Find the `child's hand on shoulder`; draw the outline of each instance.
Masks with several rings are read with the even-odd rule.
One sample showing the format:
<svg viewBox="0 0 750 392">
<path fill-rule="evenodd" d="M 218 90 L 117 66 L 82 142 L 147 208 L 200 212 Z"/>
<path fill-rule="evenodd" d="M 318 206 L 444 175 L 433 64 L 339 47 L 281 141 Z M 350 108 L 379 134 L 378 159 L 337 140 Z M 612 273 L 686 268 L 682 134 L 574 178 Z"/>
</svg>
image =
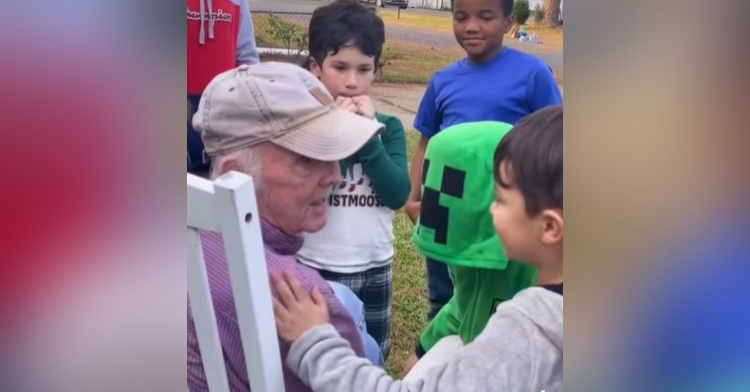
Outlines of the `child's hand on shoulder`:
<svg viewBox="0 0 750 392">
<path fill-rule="evenodd" d="M 272 275 L 272 284 L 278 296 L 272 299 L 278 335 L 287 342 L 294 342 L 306 331 L 316 326 L 329 323 L 329 316 L 325 299 L 317 287 L 309 293 L 303 288 L 299 281 L 292 273 L 285 271 L 282 276 Z"/>
</svg>

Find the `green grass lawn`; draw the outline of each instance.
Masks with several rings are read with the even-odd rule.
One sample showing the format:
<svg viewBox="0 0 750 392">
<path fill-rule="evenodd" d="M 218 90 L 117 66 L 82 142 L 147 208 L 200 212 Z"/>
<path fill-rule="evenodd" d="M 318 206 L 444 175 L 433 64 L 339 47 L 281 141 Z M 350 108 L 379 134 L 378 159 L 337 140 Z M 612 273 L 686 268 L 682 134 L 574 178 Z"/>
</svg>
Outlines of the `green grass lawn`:
<svg viewBox="0 0 750 392">
<path fill-rule="evenodd" d="M 423 12 L 407 10 L 403 10 L 399 13 L 394 9 L 383 9 L 378 11 L 378 14 L 384 21 L 388 25 L 396 25 L 453 33 L 453 21 L 451 12 Z M 553 28 L 537 25 L 531 17 L 525 26 L 528 33 L 538 35 L 544 42 L 545 46 L 553 48 L 563 48 L 563 42 L 564 32 L 563 28 Z"/>
<path fill-rule="evenodd" d="M 424 258 L 415 252 L 412 245 L 411 232 L 413 225 L 404 212 L 398 211 L 394 223 L 395 245 L 395 254 L 393 268 L 393 285 L 391 335 L 391 353 L 386 365 L 387 373 L 397 377 L 400 373 L 404 364 L 413 351 L 418 337 L 426 325 L 427 297 L 426 275 Z M 415 131 L 409 130 L 407 134 L 407 156 L 410 163 L 419 137 Z"/>
<path fill-rule="evenodd" d="M 464 53 L 459 48 L 444 50 L 440 50 L 430 47 L 399 41 L 390 41 L 385 43 L 381 60 L 382 67 L 377 80 L 381 82 L 427 84 L 434 72 L 463 57 Z M 252 16 L 255 29 L 255 36 L 258 47 L 265 47 L 291 49 L 297 49 L 297 45 L 293 43 L 289 48 L 271 27 L 270 16 L 263 14 L 255 14 Z M 287 26 L 295 32 L 290 35 L 297 37 L 306 32 L 307 28 L 306 23 L 295 20 L 295 16 L 287 16 L 281 15 Z M 302 49 L 307 49 L 306 44 Z"/>
<path fill-rule="evenodd" d="M 392 83 L 426 84 L 435 72 L 464 57 L 465 53 L 460 48 L 442 49 L 400 41 L 387 41 L 384 45 L 380 61 L 382 67 L 377 79 L 379 82 Z M 285 43 L 278 33 L 274 33 L 269 15 L 258 13 L 252 15 L 255 31 L 257 47 L 293 49 L 299 48 L 293 39 Z M 450 22 L 450 14 L 447 14 L 448 21 L 441 20 L 441 16 L 418 16 L 408 15 L 409 19 L 394 20 L 395 11 L 387 9 L 377 12 L 383 18 L 386 25 L 404 25 L 435 29 Z M 289 37 L 299 37 L 306 36 L 307 28 L 307 22 L 302 22 L 299 15 L 281 15 L 285 25 L 291 32 Z M 563 79 L 562 71 L 555 71 L 555 79 L 561 86 Z M 307 45 L 303 42 L 302 49 L 307 49 Z M 302 60 L 298 58 L 295 62 Z"/>
</svg>

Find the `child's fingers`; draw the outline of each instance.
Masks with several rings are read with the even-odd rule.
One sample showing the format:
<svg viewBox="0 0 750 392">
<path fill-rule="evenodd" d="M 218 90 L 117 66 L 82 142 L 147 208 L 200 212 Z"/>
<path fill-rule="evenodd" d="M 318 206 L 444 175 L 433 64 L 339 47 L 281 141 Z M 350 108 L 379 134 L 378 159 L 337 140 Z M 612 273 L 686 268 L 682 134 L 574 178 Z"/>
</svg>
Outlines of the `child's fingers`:
<svg viewBox="0 0 750 392">
<path fill-rule="evenodd" d="M 287 308 L 296 302 L 296 299 L 289 286 L 285 279 L 277 275 L 272 275 L 272 282 L 275 289 L 281 305 Z"/>
<path fill-rule="evenodd" d="M 325 298 L 318 288 L 317 286 L 312 289 L 311 296 L 313 301 L 317 306 L 322 307 L 327 310 L 327 306 L 326 303 Z"/>
<path fill-rule="evenodd" d="M 289 314 L 288 310 L 280 303 L 280 301 L 275 298 L 272 297 L 273 309 L 277 324 L 281 321 L 286 320 L 284 319 L 288 318 Z"/>
<path fill-rule="evenodd" d="M 348 103 L 350 104 L 342 104 L 338 105 L 338 108 L 343 110 L 352 112 L 356 110 L 357 106 L 352 103 Z"/>
<path fill-rule="evenodd" d="M 337 106 L 343 107 L 347 107 L 353 104 L 354 101 L 351 99 L 353 98 L 340 96 L 336 98 L 336 102 Z"/>
<path fill-rule="evenodd" d="M 306 290 L 302 286 L 299 281 L 292 273 L 288 271 L 284 273 L 284 277 L 292 293 L 298 302 L 309 302 L 310 297 Z"/>
</svg>

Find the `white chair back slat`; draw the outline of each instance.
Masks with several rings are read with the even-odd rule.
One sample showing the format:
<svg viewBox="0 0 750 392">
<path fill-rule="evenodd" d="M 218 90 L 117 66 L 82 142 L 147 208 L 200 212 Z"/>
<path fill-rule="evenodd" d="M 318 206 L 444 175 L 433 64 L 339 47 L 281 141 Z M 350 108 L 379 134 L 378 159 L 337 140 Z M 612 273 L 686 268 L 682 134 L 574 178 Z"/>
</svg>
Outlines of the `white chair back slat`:
<svg viewBox="0 0 750 392">
<path fill-rule="evenodd" d="M 221 227 L 215 215 L 213 208 L 214 184 L 210 181 L 187 173 L 187 226 L 204 230 L 217 232 L 221 232 Z"/>
<path fill-rule="evenodd" d="M 227 256 L 231 281 L 251 388 L 253 391 L 284 392 L 283 376 L 273 311 L 270 285 L 265 260 L 265 255 L 253 180 L 248 176 L 233 171 L 215 180 L 215 213 L 221 223 L 225 249 Z"/>
<path fill-rule="evenodd" d="M 284 392 L 282 365 L 277 338 L 269 283 L 253 181 L 249 176 L 232 171 L 213 182 L 188 174 L 188 228 L 203 229 L 220 232 L 223 238 L 242 343 L 251 389 L 255 392 Z M 202 339 L 219 340 L 210 299 L 206 304 L 203 292 L 208 289 L 205 273 L 205 264 L 200 257 L 201 269 L 194 266 L 188 270 L 188 285 L 191 304 L 198 331 L 198 313 L 192 297 L 201 297 L 203 323 L 209 319 L 213 325 L 213 331 L 209 331 L 207 326 L 202 326 L 203 333 L 198 334 L 204 367 L 211 392 L 228 390 L 223 388 L 228 385 L 223 356 L 216 358 L 216 352 L 205 356 Z M 199 238 L 195 234 L 192 246 L 189 233 L 188 238 L 188 254 L 190 259 L 191 248 L 200 252 Z M 215 372 L 224 377 L 225 383 L 212 385 L 208 372 Z M 220 361 L 222 366 L 208 366 L 207 361 Z M 215 350 L 213 343 L 206 343 L 207 350 Z"/>
<path fill-rule="evenodd" d="M 197 230 L 189 227 L 187 231 L 187 252 L 188 264 L 187 268 L 188 292 L 198 341 L 207 382 L 210 392 L 230 392 L 224 360 L 223 351 L 218 331 L 214 309 L 211 297 L 201 245 Z"/>
</svg>

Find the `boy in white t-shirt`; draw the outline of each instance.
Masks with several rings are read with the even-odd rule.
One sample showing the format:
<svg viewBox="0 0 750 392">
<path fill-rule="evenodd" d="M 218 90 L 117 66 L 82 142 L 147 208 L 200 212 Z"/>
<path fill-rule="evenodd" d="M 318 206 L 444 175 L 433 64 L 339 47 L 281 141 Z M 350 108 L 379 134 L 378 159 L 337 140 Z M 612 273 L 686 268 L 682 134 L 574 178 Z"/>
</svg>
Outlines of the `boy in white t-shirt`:
<svg viewBox="0 0 750 392">
<path fill-rule="evenodd" d="M 393 245 L 393 212 L 404 205 L 410 190 L 406 153 L 406 140 L 402 123 L 397 118 L 375 112 L 368 94 L 376 72 L 385 37 L 383 20 L 357 2 L 340 0 L 314 10 L 309 27 L 310 58 L 306 67 L 320 79 L 340 106 L 383 124 L 386 128 L 352 156 L 341 162 L 342 182 L 333 188 L 329 196 L 328 220 L 324 230 L 306 235 L 303 248 L 298 253 L 298 261 L 319 271 L 324 278 L 348 286 L 364 303 L 367 332 L 378 342 L 385 360 L 389 352 L 389 331 L 391 308 Z"/>
</svg>

